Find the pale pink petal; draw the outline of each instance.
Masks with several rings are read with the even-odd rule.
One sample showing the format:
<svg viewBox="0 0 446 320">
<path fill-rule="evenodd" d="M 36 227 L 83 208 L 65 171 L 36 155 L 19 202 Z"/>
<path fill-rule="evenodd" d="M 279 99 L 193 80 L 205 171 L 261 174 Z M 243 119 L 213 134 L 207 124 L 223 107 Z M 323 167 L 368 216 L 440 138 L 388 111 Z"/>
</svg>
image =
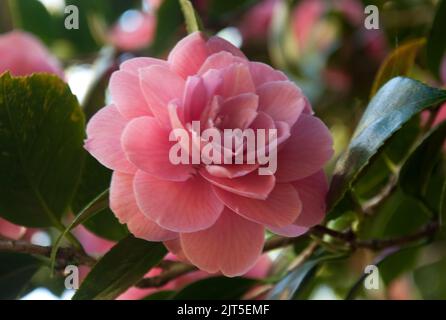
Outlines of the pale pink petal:
<svg viewBox="0 0 446 320">
<path fill-rule="evenodd" d="M 330 132 L 323 122 L 317 118 L 313 116 L 302 114 L 291 130 L 291 135 L 284 145 L 282 150 L 278 154 L 278 169 L 275 175 L 278 181 L 283 182 L 289 182 L 301 179 L 309 176 L 317 172 L 329 161 L 333 154 L 333 141 Z"/>
<path fill-rule="evenodd" d="M 280 81 L 287 81 L 288 79 L 286 75 L 282 72 L 274 69 L 268 65 L 263 63 L 257 62 L 250 62 L 249 65 L 251 75 L 256 87 L 258 87 L 264 84 L 269 82 Z"/>
<path fill-rule="evenodd" d="M 259 96 L 259 110 L 269 114 L 274 120 L 286 122 L 292 127 L 295 123 L 305 107 L 307 102 L 301 90 L 293 83 L 289 81 L 277 81 L 273 82 L 269 82 L 257 88 L 257 93 Z"/>
<path fill-rule="evenodd" d="M 257 109 L 259 100 L 257 95 L 252 93 L 245 93 L 228 99 L 224 101 L 219 112 L 219 120 L 218 127 L 226 129 L 234 129 L 238 128 L 243 129 L 247 128 L 253 122 L 257 115 Z"/>
<path fill-rule="evenodd" d="M 222 189 L 238 195 L 250 198 L 263 200 L 266 199 L 275 186 L 275 179 L 273 175 L 260 175 L 259 176 L 257 172 L 253 172 L 247 175 L 237 178 L 230 179 L 228 178 L 219 178 L 211 175 L 205 169 L 201 169 L 200 173 L 203 177 L 214 185 Z"/>
<path fill-rule="evenodd" d="M 207 43 L 207 47 L 209 52 L 209 55 L 223 51 L 229 52 L 235 56 L 246 59 L 246 57 L 240 49 L 239 49 L 233 45 L 229 42 L 219 37 L 215 36 L 210 38 Z"/>
<path fill-rule="evenodd" d="M 216 177 L 223 178 L 235 178 L 247 175 L 258 168 L 260 164 L 223 164 L 221 165 L 209 165 L 205 167 L 208 172 L 212 175 Z"/>
<path fill-rule="evenodd" d="M 138 58 L 134 58 L 124 61 L 120 66 L 120 70 L 125 71 L 139 77 L 139 70 L 153 65 L 159 65 L 167 67 L 169 67 L 169 64 L 164 60 L 154 58 L 146 57 L 136 57 Z"/>
<path fill-rule="evenodd" d="M 208 95 L 206 87 L 202 78 L 196 76 L 192 76 L 187 79 L 183 98 L 184 114 L 184 121 L 187 123 L 195 120 L 199 120 L 201 114 L 207 105 L 208 103 Z"/>
<path fill-rule="evenodd" d="M 263 248 L 264 240 L 264 228 L 260 225 L 249 221 L 241 217 L 227 209 L 225 209 L 215 224 L 208 229 L 202 231 L 191 233 L 181 234 L 180 239 L 185 254 L 191 262 L 203 270 L 210 273 L 214 273 L 219 271 L 225 275 L 230 277 L 242 275 L 247 272 L 253 267 L 260 256 Z"/>
<path fill-rule="evenodd" d="M 175 181 L 184 181 L 188 179 L 194 174 L 195 170 L 191 165 L 185 164 L 173 165 L 169 158 L 169 154 L 170 150 L 176 142 L 169 142 L 169 131 L 161 127 L 156 119 L 149 117 L 142 117 L 132 120 L 126 127 L 122 135 L 122 145 L 128 158 L 137 168 L 146 172 L 160 179 Z"/>
<path fill-rule="evenodd" d="M 217 94 L 227 98 L 235 96 L 246 93 L 255 93 L 255 88 L 248 66 L 245 64 L 233 64 L 226 68 L 221 70 L 222 82 L 219 88 L 217 88 L 216 93 Z"/>
<path fill-rule="evenodd" d="M 294 187 L 290 184 L 276 184 L 275 188 L 271 192 L 266 200 L 258 200 L 245 197 L 223 190 L 217 187 L 213 187 L 218 197 L 227 207 L 249 220 L 270 226 L 281 227 L 291 224 L 296 220 L 301 212 L 302 204 L 298 194 Z"/>
<path fill-rule="evenodd" d="M 128 121 L 122 116 L 114 105 L 111 105 L 103 108 L 92 117 L 87 126 L 87 139 L 85 143 L 85 149 L 89 151 L 98 161 L 108 168 L 122 172 L 129 173 L 134 173 L 136 169 L 134 165 L 128 161 L 121 146 L 121 135 Z"/>
<path fill-rule="evenodd" d="M 171 66 L 172 70 L 185 79 L 189 76 L 197 73 L 201 66 L 208 56 L 209 54 L 206 43 L 206 40 L 203 34 L 199 32 L 195 32 L 182 39 L 169 54 L 168 60 Z"/>
<path fill-rule="evenodd" d="M 222 51 L 209 56 L 200 68 L 198 72 L 199 75 L 201 75 L 212 69 L 223 69 L 234 63 L 244 63 L 244 64 L 248 63 L 246 59 L 235 56 L 232 54 L 226 51 Z"/>
<path fill-rule="evenodd" d="M 111 77 L 109 87 L 112 100 L 122 115 L 126 118 L 130 119 L 141 116 L 152 116 L 152 113 L 144 98 L 143 94 L 140 87 L 139 77 L 130 73 L 123 71 L 116 71 Z"/>
<path fill-rule="evenodd" d="M 16 240 L 20 239 L 25 233 L 26 232 L 26 228 L 21 226 L 16 225 L 4 219 L 0 218 L 0 235 L 9 239 Z"/>
<path fill-rule="evenodd" d="M 185 262 L 190 263 L 188 259 L 186 257 L 182 248 L 180 238 L 175 239 L 166 241 L 163 242 L 163 243 L 169 252 L 176 256 L 179 260 Z"/>
<path fill-rule="evenodd" d="M 295 224 L 302 226 L 311 227 L 320 223 L 324 218 L 326 211 L 326 203 L 325 199 L 328 191 L 328 184 L 326 176 L 323 170 L 322 170 L 310 176 L 292 183 L 298 192 L 302 203 L 302 212 Z"/>
<path fill-rule="evenodd" d="M 179 76 L 166 67 L 158 65 L 153 65 L 146 68 L 140 69 L 140 81 L 142 90 L 146 101 L 155 117 L 156 117 L 165 128 L 170 128 L 170 122 L 168 114 L 168 103 L 173 100 L 182 98 L 185 84 L 185 81 Z"/>
<path fill-rule="evenodd" d="M 151 241 L 164 241 L 174 239 L 178 237 L 177 233 L 164 229 L 142 214 L 136 203 L 133 187 L 134 176 L 117 172 L 114 172 L 112 178 L 110 189 L 110 207 L 121 223 L 125 223 L 132 234 L 139 238 Z"/>
<path fill-rule="evenodd" d="M 160 180 L 142 171 L 137 171 L 134 182 L 135 192 L 138 205 L 142 212 L 148 217 L 164 228 L 178 232 L 193 232 L 205 229 L 213 225 L 220 215 L 224 207 L 215 194 L 209 183 L 199 176 L 197 176 L 184 182 L 175 182 Z"/>
</svg>

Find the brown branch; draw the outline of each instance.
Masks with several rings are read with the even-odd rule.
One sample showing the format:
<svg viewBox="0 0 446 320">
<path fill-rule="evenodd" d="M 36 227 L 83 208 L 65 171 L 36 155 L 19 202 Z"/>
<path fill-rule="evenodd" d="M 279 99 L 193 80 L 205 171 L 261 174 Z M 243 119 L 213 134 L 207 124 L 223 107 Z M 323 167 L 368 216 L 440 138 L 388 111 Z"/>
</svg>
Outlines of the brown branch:
<svg viewBox="0 0 446 320">
<path fill-rule="evenodd" d="M 6 240 L 0 239 L 0 251 L 7 252 L 23 253 L 28 254 L 43 256 L 48 258 L 50 257 L 52 248 L 48 246 L 41 246 L 32 244 L 25 241 L 20 241 Z M 59 248 L 56 259 L 61 265 L 76 264 L 83 265 L 92 266 L 96 263 L 95 259 L 73 248 Z"/>
</svg>

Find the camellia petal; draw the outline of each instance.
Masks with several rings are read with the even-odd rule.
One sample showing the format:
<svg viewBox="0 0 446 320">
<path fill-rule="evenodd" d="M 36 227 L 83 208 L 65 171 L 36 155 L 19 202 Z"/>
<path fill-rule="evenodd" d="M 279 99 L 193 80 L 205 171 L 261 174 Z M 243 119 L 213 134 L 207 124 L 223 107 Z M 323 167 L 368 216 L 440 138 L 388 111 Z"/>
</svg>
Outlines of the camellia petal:
<svg viewBox="0 0 446 320">
<path fill-rule="evenodd" d="M 138 171 L 135 176 L 134 185 L 137 203 L 143 214 L 151 219 L 164 228 L 178 232 L 194 232 L 208 228 L 213 225 L 220 215 L 224 207 L 222 203 L 216 196 L 213 190 L 205 180 L 199 176 L 197 176 L 184 182 L 176 182 L 160 180 L 142 171 Z"/>
<path fill-rule="evenodd" d="M 133 189 L 133 185 L 134 175 L 124 174 L 125 173 L 114 172 L 113 175 L 110 190 L 110 207 L 113 211 L 121 223 L 127 224 L 129 231 L 137 237 L 150 241 L 164 241 L 178 238 L 178 234 L 176 233 L 162 228 L 154 222 L 142 214 L 137 205 Z"/>
<path fill-rule="evenodd" d="M 249 221 L 232 212 L 228 209 L 225 209 L 215 224 L 208 229 L 202 231 L 191 233 L 183 233 L 180 238 L 182 247 L 187 258 L 201 269 L 210 273 L 221 272 L 225 275 L 230 277 L 242 275 L 252 268 L 260 256 L 263 248 L 264 240 L 264 230 L 263 226 Z"/>
<path fill-rule="evenodd" d="M 126 119 L 122 116 L 114 105 L 112 105 L 102 108 L 102 109 L 92 117 L 87 126 L 87 134 L 88 138 L 85 143 L 85 148 L 100 162 L 105 166 L 113 170 L 128 173 L 134 173 L 136 168 L 133 164 L 129 162 L 121 146 L 121 135 L 127 123 Z"/>
</svg>

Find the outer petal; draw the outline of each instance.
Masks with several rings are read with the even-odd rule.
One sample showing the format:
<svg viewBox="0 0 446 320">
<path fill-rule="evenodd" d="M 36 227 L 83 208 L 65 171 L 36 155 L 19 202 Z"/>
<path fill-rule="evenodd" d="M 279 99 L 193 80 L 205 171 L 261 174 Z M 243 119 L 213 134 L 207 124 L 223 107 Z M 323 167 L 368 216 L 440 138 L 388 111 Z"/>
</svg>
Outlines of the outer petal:
<svg viewBox="0 0 446 320">
<path fill-rule="evenodd" d="M 232 179 L 224 178 L 220 178 L 210 175 L 205 169 L 201 169 L 200 173 L 204 178 L 214 185 L 222 189 L 241 196 L 255 199 L 259 199 L 263 200 L 266 199 L 275 186 L 275 180 L 274 176 L 270 175 L 258 175 L 256 171 L 242 177 Z"/>
<path fill-rule="evenodd" d="M 154 222 L 142 214 L 136 203 L 135 196 L 133 190 L 133 182 L 134 176 L 117 172 L 114 172 L 112 178 L 110 190 L 110 207 L 121 223 L 126 223 L 130 232 L 137 237 L 150 241 L 164 241 L 174 239 L 178 237 L 177 233 L 169 231 L 160 227 Z"/>
<path fill-rule="evenodd" d="M 301 212 L 302 204 L 298 194 L 294 187 L 290 184 L 276 184 L 275 188 L 271 192 L 266 200 L 258 200 L 245 197 L 214 187 L 216 194 L 223 203 L 232 210 L 245 218 L 258 223 L 270 226 L 281 227 L 291 224 L 296 220 Z"/>
<path fill-rule="evenodd" d="M 181 76 L 186 79 L 188 76 L 196 74 L 203 63 L 209 55 L 206 44 L 206 40 L 203 34 L 199 32 L 195 32 L 182 39 L 169 54 L 168 60 L 171 66 L 172 70 Z"/>
<path fill-rule="evenodd" d="M 130 73 L 122 71 L 116 71 L 111 77 L 109 87 L 113 102 L 115 103 L 120 112 L 124 117 L 129 119 L 141 116 L 152 116 L 152 112 L 147 104 L 140 88 L 139 77 Z"/>
<path fill-rule="evenodd" d="M 282 72 L 274 69 L 268 65 L 263 63 L 257 62 L 250 62 L 249 65 L 252 77 L 256 87 L 258 87 L 266 83 L 276 81 L 287 81 L 288 79 L 286 75 Z"/>
<path fill-rule="evenodd" d="M 242 275 L 247 272 L 253 267 L 260 256 L 263 248 L 264 240 L 264 228 L 260 225 L 249 221 L 241 217 L 227 209 L 225 209 L 216 223 L 210 228 L 199 232 L 183 234 L 180 236 L 182 247 L 187 258 L 201 269 L 210 273 L 221 272 L 227 276 L 237 276 Z"/>
<path fill-rule="evenodd" d="M 324 218 L 326 210 L 326 205 L 325 198 L 328 191 L 328 185 L 325 173 L 322 170 L 306 178 L 297 181 L 292 183 L 298 192 L 302 202 L 302 212 L 294 224 L 281 228 L 277 228 L 271 227 L 270 230 L 276 234 L 288 237 L 297 237 L 307 232 L 312 227 L 320 223 Z"/>
<path fill-rule="evenodd" d="M 213 225 L 220 215 L 224 207 L 209 186 L 209 183 L 199 176 L 184 182 L 173 182 L 160 180 L 142 171 L 138 171 L 135 176 L 134 185 L 137 203 L 142 212 L 148 217 L 164 228 L 178 232 L 194 232 L 208 228 Z"/>
<path fill-rule="evenodd" d="M 259 96 L 259 110 L 269 114 L 274 120 L 286 122 L 292 127 L 293 126 L 304 109 L 306 105 L 306 100 L 303 94 L 296 85 L 289 81 L 276 81 L 274 82 L 269 82 L 257 88 L 257 93 Z"/>
<path fill-rule="evenodd" d="M 326 203 L 325 199 L 328 191 L 328 184 L 326 176 L 323 169 L 315 174 L 292 183 L 295 188 L 297 189 L 303 204 L 302 212 L 296 222 L 299 226 L 311 227 L 320 223 L 324 218 L 326 211 Z"/>
<path fill-rule="evenodd" d="M 278 169 L 276 173 L 277 180 L 281 182 L 289 182 L 301 179 L 309 176 L 315 173 L 321 169 L 333 155 L 333 141 L 330 132 L 323 122 L 317 118 L 306 114 L 302 114 L 297 122 L 291 130 L 291 135 L 286 142 L 278 155 Z"/>
<path fill-rule="evenodd" d="M 114 105 L 111 105 L 103 108 L 92 117 L 87 126 L 87 136 L 88 138 L 85 143 L 85 148 L 100 162 L 105 166 L 113 170 L 128 173 L 134 173 L 136 169 L 134 165 L 128 161 L 121 146 L 121 136 L 127 122 Z"/>
<path fill-rule="evenodd" d="M 26 232 L 26 228 L 21 226 L 16 225 L 4 219 L 0 218 L 0 235 L 5 237 L 9 239 L 17 240 L 21 238 L 25 233 Z"/>
<path fill-rule="evenodd" d="M 215 36 L 209 39 L 207 43 L 207 47 L 210 55 L 216 53 L 223 51 L 225 51 L 229 52 L 235 56 L 246 59 L 246 57 L 241 50 L 236 47 L 229 42 L 219 37 Z"/>
<path fill-rule="evenodd" d="M 142 117 L 133 120 L 128 124 L 122 135 L 122 144 L 128 158 L 138 169 L 142 170 L 158 178 L 173 181 L 184 181 L 190 178 L 195 171 L 191 165 L 181 164 L 176 165 L 172 164 L 169 158 L 169 153 L 170 149 L 176 142 L 169 142 L 169 131 L 160 127 L 159 123 L 154 118 L 148 117 Z"/>
<path fill-rule="evenodd" d="M 168 103 L 173 100 L 182 98 L 185 84 L 185 81 L 178 75 L 166 67 L 158 65 L 154 65 L 147 68 L 140 69 L 140 84 L 146 101 L 155 117 L 156 117 L 165 128 L 170 128 L 170 122 L 168 114 Z"/>
<path fill-rule="evenodd" d="M 164 60 L 154 58 L 146 57 L 136 57 L 138 58 L 134 58 L 124 61 L 120 66 L 120 70 L 127 72 L 139 77 L 139 70 L 143 68 L 149 67 L 153 65 L 158 65 L 166 67 L 169 67 L 169 64 Z"/>
</svg>

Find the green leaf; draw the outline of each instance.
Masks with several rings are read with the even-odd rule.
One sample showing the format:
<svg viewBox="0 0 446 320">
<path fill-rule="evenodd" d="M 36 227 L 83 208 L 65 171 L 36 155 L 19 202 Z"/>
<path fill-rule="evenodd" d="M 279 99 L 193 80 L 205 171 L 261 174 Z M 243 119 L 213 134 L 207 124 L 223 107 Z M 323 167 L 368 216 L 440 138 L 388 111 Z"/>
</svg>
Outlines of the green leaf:
<svg viewBox="0 0 446 320">
<path fill-rule="evenodd" d="M 396 132 L 415 115 L 425 109 L 437 105 L 446 100 L 446 91 L 441 90 L 429 87 L 417 81 L 406 78 L 398 77 L 390 81 L 377 93 L 368 106 L 355 132 L 348 148 L 337 163 L 328 196 L 328 200 L 330 211 L 334 208 L 336 204 L 340 202 L 355 180 L 390 137 Z M 328 218 L 334 218 L 331 213 Z"/>
<path fill-rule="evenodd" d="M 172 298 L 176 300 L 237 300 L 242 298 L 245 293 L 257 283 L 255 279 L 239 278 L 213 277 L 204 279 L 191 284 L 183 289 Z"/>
<path fill-rule="evenodd" d="M 160 54 L 170 46 L 174 41 L 175 36 L 177 33 L 184 20 L 179 2 L 178 0 L 164 0 L 159 8 L 157 12 L 157 25 L 154 40 L 151 46 L 150 50 L 153 55 L 157 55 Z"/>
<path fill-rule="evenodd" d="M 445 57 L 446 51 L 446 39 L 444 33 L 446 29 L 446 0 L 441 0 L 438 6 L 437 12 L 435 17 L 427 44 L 427 56 L 429 68 L 430 68 L 434 75 L 439 76 L 440 68 L 442 61 Z"/>
<path fill-rule="evenodd" d="M 446 269 L 446 258 L 441 259 L 441 260 L 434 263 L 417 269 L 414 273 L 414 279 L 417 286 L 423 299 L 434 300 L 442 300 L 446 299 L 446 278 L 443 276 Z"/>
<path fill-rule="evenodd" d="M 423 39 L 417 39 L 411 40 L 403 44 L 390 53 L 386 59 L 382 64 L 378 73 L 377 77 L 375 78 L 371 94 L 372 98 L 383 85 L 393 78 L 399 76 L 407 76 L 412 69 L 415 62 L 416 57 L 420 49 L 424 47 L 426 43 L 426 39 L 422 38 Z"/>
<path fill-rule="evenodd" d="M 52 248 L 50 260 L 51 260 L 51 270 L 53 270 L 55 265 L 56 261 L 57 252 L 61 244 L 61 242 L 68 233 L 72 230 L 79 225 L 83 223 L 108 206 L 109 189 L 100 194 L 92 201 L 81 211 L 64 231 L 59 235 L 54 244 Z"/>
<path fill-rule="evenodd" d="M 87 300 L 91 299 L 98 300 L 109 300 L 115 298 L 132 286 L 146 274 L 150 269 L 158 264 L 163 258 L 167 252 L 162 243 L 154 243 L 139 239 L 129 236 L 116 245 L 98 262 L 87 276 L 73 298 L 75 300 Z"/>
<path fill-rule="evenodd" d="M 105 190 L 109 188 L 111 179 L 111 171 L 103 166 L 89 154 L 86 154 L 85 164 L 83 169 L 79 186 L 72 202 L 71 208 L 75 212 L 79 212 L 82 210 Z M 119 241 L 128 235 L 128 231 L 124 225 L 120 224 L 118 220 L 111 211 L 108 206 L 103 206 L 102 210 L 82 222 L 87 229 L 100 237 L 114 241 Z"/>
<path fill-rule="evenodd" d="M 159 291 L 151 294 L 143 298 L 142 300 L 167 300 L 171 299 L 172 296 L 175 295 L 176 292 L 175 291 L 167 290 L 162 290 L 164 291 Z"/>
<path fill-rule="evenodd" d="M 181 7 L 185 20 L 186 26 L 188 33 L 191 33 L 202 30 L 202 25 L 199 21 L 199 18 L 192 4 L 189 0 L 179 0 Z"/>
<path fill-rule="evenodd" d="M 84 117 L 76 99 L 66 84 L 60 79 L 53 75 L 38 74 L 28 77 L 12 77 L 7 73 L 0 77 L 0 144 L 2 148 L 0 155 L 0 215 L 14 223 L 30 227 L 45 227 L 54 226 L 61 227 L 60 220 L 63 213 L 67 210 L 77 186 L 83 162 Z"/>
<path fill-rule="evenodd" d="M 309 280 L 310 280 L 314 277 L 322 263 L 328 261 L 343 258 L 339 255 L 329 254 L 322 250 L 318 250 L 309 259 L 293 270 L 292 270 L 280 281 L 275 286 L 270 292 L 267 298 L 269 300 L 289 300 L 297 296 L 300 292 L 304 290 Z"/>
<path fill-rule="evenodd" d="M 442 148 L 446 140 L 446 122 L 443 123 L 432 130 L 431 130 L 419 144 L 416 149 L 405 163 L 401 169 L 399 183 L 403 191 L 407 194 L 419 199 L 423 198 L 426 194 L 428 185 L 433 169 L 443 155 Z"/>
<path fill-rule="evenodd" d="M 12 1 L 6 0 L 9 1 L 12 7 L 13 17 L 16 27 L 31 33 L 35 35 L 47 44 L 50 44 L 55 38 L 55 29 L 55 21 L 41 2 L 37 0 L 16 0 Z"/>
<path fill-rule="evenodd" d="M 13 299 L 19 298 L 31 279 L 43 263 L 35 257 L 28 255 L 16 253 L 10 253 L 0 252 L 0 300 Z"/>
</svg>

